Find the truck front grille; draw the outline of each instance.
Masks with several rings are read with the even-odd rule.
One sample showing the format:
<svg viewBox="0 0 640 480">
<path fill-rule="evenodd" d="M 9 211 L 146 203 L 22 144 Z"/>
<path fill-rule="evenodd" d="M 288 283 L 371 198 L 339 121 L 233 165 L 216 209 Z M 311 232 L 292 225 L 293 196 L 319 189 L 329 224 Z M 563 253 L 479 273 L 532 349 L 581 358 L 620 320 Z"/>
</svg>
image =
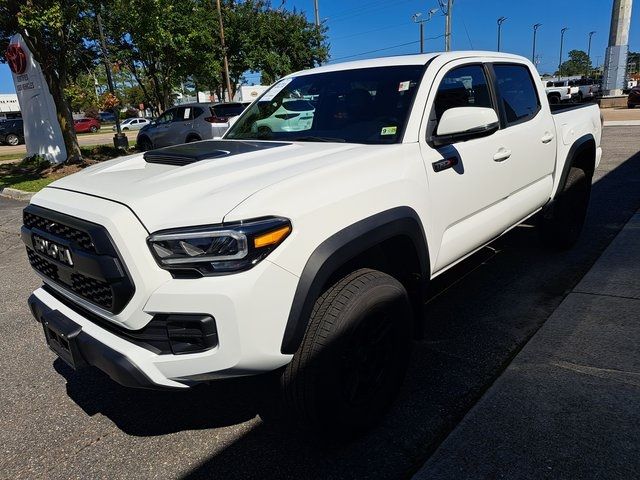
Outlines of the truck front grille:
<svg viewBox="0 0 640 480">
<path fill-rule="evenodd" d="M 47 279 L 93 304 L 113 313 L 119 313 L 134 295 L 135 288 L 106 229 L 102 226 L 33 205 L 29 205 L 23 212 L 24 225 L 21 231 L 22 240 L 26 245 L 28 258 L 32 267 Z M 57 249 L 68 250 L 71 261 L 61 261 Z M 48 241 L 53 247 L 53 253 L 42 247 L 42 241 Z M 34 244 L 34 236 L 39 241 Z"/>
</svg>

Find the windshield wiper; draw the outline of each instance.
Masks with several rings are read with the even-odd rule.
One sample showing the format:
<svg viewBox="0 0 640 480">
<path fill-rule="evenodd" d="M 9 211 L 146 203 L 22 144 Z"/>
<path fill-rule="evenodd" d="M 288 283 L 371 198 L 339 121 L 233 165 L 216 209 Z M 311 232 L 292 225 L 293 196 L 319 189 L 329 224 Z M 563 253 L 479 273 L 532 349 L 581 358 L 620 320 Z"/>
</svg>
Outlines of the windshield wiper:
<svg viewBox="0 0 640 480">
<path fill-rule="evenodd" d="M 282 139 L 285 140 L 295 141 L 324 142 L 332 142 L 345 143 L 345 140 L 341 138 L 326 137 L 314 136 L 299 136 L 301 137 L 296 137 L 288 139 Z"/>
</svg>

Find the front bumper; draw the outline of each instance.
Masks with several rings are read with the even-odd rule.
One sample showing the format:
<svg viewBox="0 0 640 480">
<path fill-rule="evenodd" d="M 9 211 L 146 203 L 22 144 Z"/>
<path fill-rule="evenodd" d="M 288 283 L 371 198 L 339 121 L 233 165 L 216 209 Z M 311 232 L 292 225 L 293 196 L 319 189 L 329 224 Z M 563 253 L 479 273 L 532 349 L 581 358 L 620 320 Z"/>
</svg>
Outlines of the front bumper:
<svg viewBox="0 0 640 480">
<path fill-rule="evenodd" d="M 289 311 L 299 278 L 266 259 L 250 270 L 229 275 L 191 279 L 174 279 L 154 261 L 146 243 L 148 233 L 129 209 L 114 202 L 77 193 L 47 188 L 31 201 L 35 204 L 103 226 L 107 229 L 136 288 L 133 296 L 121 312 L 111 313 L 87 301 L 43 276 L 47 287 L 35 290 L 32 300 L 69 319 L 81 328 L 80 341 L 87 344 L 99 343 L 101 351 L 110 351 L 106 362 L 131 365 L 144 375 L 141 381 L 124 380 L 103 362 L 85 360 L 103 370 L 118 382 L 131 386 L 186 388 L 194 383 L 229 377 L 257 374 L 274 370 L 288 363 L 293 356 L 281 354 L 280 349 Z M 207 315 L 215 319 L 219 343 L 213 348 L 199 352 L 176 354 L 155 352 L 126 338 L 122 331 L 134 332 L 146 327 L 157 315 Z"/>
<path fill-rule="evenodd" d="M 65 340 L 66 348 L 62 351 L 56 352 L 75 368 L 87 366 L 94 366 L 101 370 L 114 380 L 125 386 L 139 388 L 154 388 L 155 384 L 131 361 L 119 352 L 98 341 L 84 331 L 67 317 L 58 311 L 50 308 L 33 293 L 27 301 L 35 319 L 42 323 L 46 333 L 49 323 L 57 332 L 70 326 L 73 331 L 68 331 L 73 338 Z"/>
</svg>

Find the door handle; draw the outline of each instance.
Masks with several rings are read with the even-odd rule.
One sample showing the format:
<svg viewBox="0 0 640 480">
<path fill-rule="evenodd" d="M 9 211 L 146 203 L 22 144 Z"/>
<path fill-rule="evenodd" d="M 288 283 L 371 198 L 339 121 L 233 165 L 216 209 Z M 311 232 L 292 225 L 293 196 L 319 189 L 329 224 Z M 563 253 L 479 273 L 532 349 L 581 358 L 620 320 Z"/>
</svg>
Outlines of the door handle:
<svg viewBox="0 0 640 480">
<path fill-rule="evenodd" d="M 501 162 L 507 160 L 511 155 L 511 151 L 512 150 L 501 147 L 498 151 L 493 157 L 494 161 L 499 162 Z"/>
<path fill-rule="evenodd" d="M 541 139 L 541 140 L 543 144 L 547 144 L 551 142 L 553 140 L 554 136 L 552 133 L 546 132 Z"/>
</svg>

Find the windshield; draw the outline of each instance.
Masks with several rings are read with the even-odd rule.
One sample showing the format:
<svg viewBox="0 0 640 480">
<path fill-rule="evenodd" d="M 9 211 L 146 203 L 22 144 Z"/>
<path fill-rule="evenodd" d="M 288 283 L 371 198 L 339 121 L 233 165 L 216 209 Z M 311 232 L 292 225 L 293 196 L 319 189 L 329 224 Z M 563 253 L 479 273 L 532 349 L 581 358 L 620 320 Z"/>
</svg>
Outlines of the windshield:
<svg viewBox="0 0 640 480">
<path fill-rule="evenodd" d="M 411 65 L 348 70 L 304 75 L 282 80 L 271 87 L 257 102 L 253 103 L 227 133 L 225 138 L 231 139 L 314 141 L 329 141 L 370 144 L 385 143 L 396 143 L 401 140 L 413 99 L 425 68 L 421 65 Z"/>
</svg>

